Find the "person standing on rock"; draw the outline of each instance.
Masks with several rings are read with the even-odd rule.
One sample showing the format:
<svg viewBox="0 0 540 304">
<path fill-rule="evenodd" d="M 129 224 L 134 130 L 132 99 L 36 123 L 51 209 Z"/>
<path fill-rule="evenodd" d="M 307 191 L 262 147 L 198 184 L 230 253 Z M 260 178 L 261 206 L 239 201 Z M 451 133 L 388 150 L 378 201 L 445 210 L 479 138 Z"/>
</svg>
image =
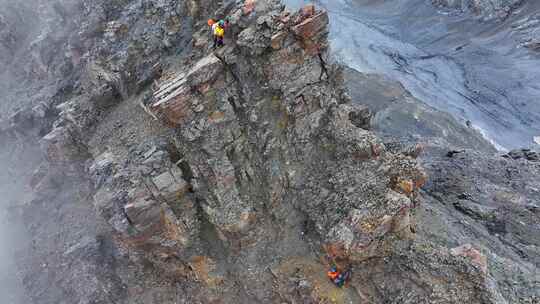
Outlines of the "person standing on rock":
<svg viewBox="0 0 540 304">
<path fill-rule="evenodd" d="M 220 21 L 213 25 L 212 28 L 214 36 L 214 43 L 213 47 L 215 48 L 217 47 L 221 47 L 224 45 L 225 27 L 225 21 L 221 20 Z"/>
<path fill-rule="evenodd" d="M 219 21 L 215 21 L 215 19 L 209 19 L 208 21 L 208 25 L 209 27 L 210 25 L 214 43 L 212 48 L 220 47 L 224 45 L 224 40 L 225 32 L 228 28 L 230 24 L 230 17 L 228 16 L 224 19 L 225 20 L 221 19 Z"/>
</svg>

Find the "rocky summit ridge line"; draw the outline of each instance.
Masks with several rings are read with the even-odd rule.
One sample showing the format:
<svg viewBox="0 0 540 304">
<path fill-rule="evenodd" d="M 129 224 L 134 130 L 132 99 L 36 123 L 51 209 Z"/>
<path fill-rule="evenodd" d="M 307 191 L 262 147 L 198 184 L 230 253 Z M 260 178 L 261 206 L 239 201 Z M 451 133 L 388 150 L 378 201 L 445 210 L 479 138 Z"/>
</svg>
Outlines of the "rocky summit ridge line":
<svg viewBox="0 0 540 304">
<path fill-rule="evenodd" d="M 67 57 L 32 52 L 26 73 L 41 75 L 39 81 L 53 83 L 57 91 L 41 93 L 2 124 L 2 140 L 11 144 L 24 137 L 33 150 L 37 141 L 44 159 L 31 176 L 20 174 L 35 193 L 19 208 L 21 218 L 31 223 L 29 230 L 34 235 L 27 253 L 20 256 L 24 283 L 34 303 L 536 303 L 539 299 L 539 209 L 535 202 L 540 173 L 535 152 L 527 150 L 510 152 L 505 158 L 460 150 L 447 153 L 452 143 L 420 145 L 396 144 L 380 127 L 392 130 L 392 121 L 376 119 L 393 109 L 373 112 L 345 86 L 351 77 L 329 58 L 327 13 L 310 4 L 291 13 L 277 0 L 218 1 L 151 1 L 95 1 L 56 9 L 56 14 L 92 12 L 82 23 L 67 23 L 89 38 L 79 42 L 68 32 L 61 36 Z M 224 47 L 212 51 L 207 18 L 230 16 Z M 331 264 L 352 269 L 352 279 L 345 288 L 336 287 L 325 275 Z M 371 95 L 374 101 L 395 96 L 408 102 L 413 98 L 392 84 L 383 83 L 383 97 Z M 460 222 L 459 228 L 445 230 L 436 221 Z M 490 167 L 505 171 L 505 177 L 489 171 Z M 37 42 L 34 49 L 49 47 Z"/>
</svg>

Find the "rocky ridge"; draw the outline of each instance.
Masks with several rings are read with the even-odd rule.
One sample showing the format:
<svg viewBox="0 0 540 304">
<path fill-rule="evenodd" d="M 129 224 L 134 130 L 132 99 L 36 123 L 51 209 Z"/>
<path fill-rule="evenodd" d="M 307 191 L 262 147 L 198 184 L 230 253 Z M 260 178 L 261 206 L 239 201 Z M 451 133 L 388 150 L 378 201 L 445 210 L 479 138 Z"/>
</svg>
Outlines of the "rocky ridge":
<svg viewBox="0 0 540 304">
<path fill-rule="evenodd" d="M 360 301 L 379 303 L 514 303 L 533 303 L 539 296 L 535 294 L 534 263 L 519 268 L 528 287 L 503 292 L 504 273 L 490 266 L 493 258 L 459 237 L 447 243 L 429 230 L 430 224 L 417 214 L 438 204 L 432 198 L 452 199 L 459 174 L 453 175 L 422 159 L 425 170 L 418 163 L 419 150 L 388 143 L 373 130 L 371 111 L 359 100 L 353 103 L 344 85 L 343 70 L 328 59 L 328 15 L 310 5 L 297 12 L 287 12 L 279 1 L 251 1 L 210 5 L 205 1 L 191 1 L 182 6 L 173 1 L 125 2 L 96 3 L 96 26 L 107 24 L 83 53 L 82 74 L 70 73 L 69 81 L 75 81 L 74 89 L 49 105 L 53 114 L 10 121 L 7 138 L 28 128 L 28 121 L 39 128 L 40 145 L 46 159 L 31 179 L 37 194 L 26 208 L 27 217 L 33 218 L 32 209 L 44 210 L 47 201 L 66 209 L 91 203 L 104 223 L 99 223 L 100 237 L 89 236 L 66 248 L 62 255 L 86 261 L 72 272 L 64 267 L 62 274 L 67 277 L 90 274 L 78 283 L 61 279 L 65 292 L 83 303 L 333 303 L 356 303 Z M 231 26 L 224 48 L 212 51 L 206 25 L 189 18 L 231 15 Z M 453 204 L 460 213 L 484 219 L 487 230 L 499 231 L 496 212 L 478 202 L 496 198 L 480 196 L 492 188 L 458 199 L 473 200 L 480 206 Z M 354 276 L 348 288 L 340 289 L 328 282 L 324 275 L 330 263 L 352 268 Z M 527 247 L 528 261 L 538 257 L 533 239 L 517 239 Z M 537 215 L 532 207 L 523 207 L 531 229 L 526 233 L 533 234 Z M 187 49 L 179 58 L 160 59 L 173 46 Z M 533 184 L 525 187 L 520 197 L 534 198 Z M 539 172 L 523 159 L 520 164 L 534 176 Z M 192 43 L 184 45 L 185 34 L 193 27 Z M 176 20 L 184 20 L 184 34 L 179 34 Z M 88 209 L 67 212 L 87 217 Z M 463 160 L 462 168 L 480 166 Z M 57 196 L 67 189 L 75 189 L 74 193 Z M 112 267 L 95 267 L 104 262 Z M 494 177 L 493 184 L 505 183 Z M 55 304 L 54 295 L 46 300 Z"/>
</svg>

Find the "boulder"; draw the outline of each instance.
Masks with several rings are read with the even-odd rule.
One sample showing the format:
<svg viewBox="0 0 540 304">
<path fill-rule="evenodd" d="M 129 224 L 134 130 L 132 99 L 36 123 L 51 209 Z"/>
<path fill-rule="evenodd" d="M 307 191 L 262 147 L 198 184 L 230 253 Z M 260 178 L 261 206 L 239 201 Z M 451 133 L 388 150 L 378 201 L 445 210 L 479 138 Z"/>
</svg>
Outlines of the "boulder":
<svg viewBox="0 0 540 304">
<path fill-rule="evenodd" d="M 322 11 L 313 16 L 306 19 L 299 24 L 292 27 L 293 33 L 303 42 L 303 47 L 308 54 L 312 55 L 319 54 L 322 50 L 327 48 L 327 42 L 325 41 L 325 37 L 328 33 L 328 26 L 329 20 L 328 15 L 326 11 Z"/>
<path fill-rule="evenodd" d="M 152 178 L 152 182 L 156 189 L 154 196 L 159 197 L 170 203 L 174 203 L 181 197 L 189 190 L 189 186 L 186 181 L 182 177 L 182 172 L 178 167 L 174 166 L 168 171 L 166 171 L 157 176 Z"/>
<path fill-rule="evenodd" d="M 315 15 L 310 15 L 305 16 L 308 17 L 300 23 L 292 27 L 292 31 L 298 36 L 302 39 L 305 40 L 312 38 L 318 35 L 325 30 L 328 25 L 329 20 L 327 12 L 323 11 Z"/>
<path fill-rule="evenodd" d="M 368 107 L 364 106 L 365 107 L 359 107 L 353 110 L 349 113 L 349 118 L 353 124 L 359 128 L 366 129 L 364 130 L 369 130 L 371 121 L 373 115 L 371 111 L 370 111 Z"/>
<path fill-rule="evenodd" d="M 407 197 L 394 193 L 388 193 L 386 199 L 385 212 L 375 212 L 375 210 L 361 209 L 353 209 L 349 211 L 349 215 L 331 230 L 326 237 L 327 243 L 325 246 L 327 253 L 334 258 L 344 259 L 350 261 L 360 262 L 373 258 L 380 258 L 392 254 L 393 248 L 397 242 L 392 238 L 397 235 L 403 240 L 407 242 L 411 241 L 410 234 L 410 210 L 412 206 L 410 201 Z"/>
<path fill-rule="evenodd" d="M 88 172 L 93 182 L 95 187 L 97 188 L 101 187 L 102 184 L 106 182 L 106 180 L 112 176 L 114 169 L 114 156 L 111 152 L 107 151 L 96 157 L 90 166 Z"/>
</svg>

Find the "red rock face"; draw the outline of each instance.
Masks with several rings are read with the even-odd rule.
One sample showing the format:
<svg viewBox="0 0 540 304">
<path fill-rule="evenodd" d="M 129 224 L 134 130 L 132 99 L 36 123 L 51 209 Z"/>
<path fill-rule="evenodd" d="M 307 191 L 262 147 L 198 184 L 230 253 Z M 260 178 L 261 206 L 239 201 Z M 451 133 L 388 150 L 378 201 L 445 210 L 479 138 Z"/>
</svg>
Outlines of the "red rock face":
<svg viewBox="0 0 540 304">
<path fill-rule="evenodd" d="M 302 41 L 304 45 L 304 49 L 311 55 L 319 53 L 321 49 L 326 48 L 326 42 L 321 42 L 320 36 L 326 33 L 329 20 L 327 12 L 323 11 L 316 14 L 304 20 L 300 23 L 291 28 L 296 36 L 298 36 Z"/>
<path fill-rule="evenodd" d="M 308 18 L 292 28 L 295 34 L 303 38 L 304 39 L 308 39 L 313 37 L 319 33 L 327 26 L 329 21 L 328 17 L 327 12 L 323 11 L 318 13 L 318 14 Z"/>
</svg>

